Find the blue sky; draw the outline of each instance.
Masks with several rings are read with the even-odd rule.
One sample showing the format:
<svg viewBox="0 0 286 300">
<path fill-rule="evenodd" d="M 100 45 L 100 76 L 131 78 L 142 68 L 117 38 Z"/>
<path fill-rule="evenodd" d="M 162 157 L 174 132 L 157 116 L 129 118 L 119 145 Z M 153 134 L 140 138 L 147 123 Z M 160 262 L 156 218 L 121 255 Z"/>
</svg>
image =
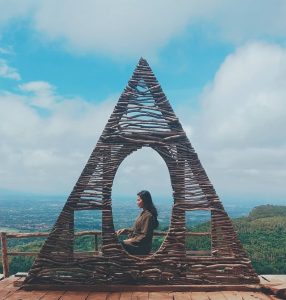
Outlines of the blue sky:
<svg viewBox="0 0 286 300">
<path fill-rule="evenodd" d="M 87 160 L 114 106 L 141 56 L 147 59 L 187 133 L 219 195 L 235 199 L 257 199 L 284 200 L 286 191 L 286 135 L 284 131 L 286 124 L 286 1 L 229 1 L 223 0 L 183 1 L 100 1 L 94 0 L 72 1 L 0 0 L 0 190 L 21 193 L 66 194 L 70 192 Z M 147 188 L 162 196 L 171 194 L 169 178 L 166 167 L 156 153 L 145 149 L 129 157 L 120 168 L 115 181 L 114 194 L 134 194 L 138 190 Z"/>
</svg>

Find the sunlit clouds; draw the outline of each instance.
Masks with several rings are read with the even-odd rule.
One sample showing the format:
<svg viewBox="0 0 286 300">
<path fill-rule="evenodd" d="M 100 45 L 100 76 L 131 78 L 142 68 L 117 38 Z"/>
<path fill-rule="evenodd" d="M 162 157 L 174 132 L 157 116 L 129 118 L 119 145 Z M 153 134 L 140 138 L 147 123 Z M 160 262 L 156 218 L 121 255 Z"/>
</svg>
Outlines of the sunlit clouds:
<svg viewBox="0 0 286 300">
<path fill-rule="evenodd" d="M 284 198 L 286 191 L 285 183 L 286 177 L 286 104 L 286 2 L 282 0 L 268 1 L 185 0 L 178 2 L 166 0 L 152 1 L 106 1 L 90 0 L 76 1 L 0 0 L 0 189 L 53 194 L 69 193 L 78 178 L 131 74 L 130 65 L 141 56 L 146 58 L 155 74 L 159 73 L 163 88 L 219 195 L 246 197 Z M 156 194 L 170 194 L 169 176 L 163 160 L 150 148 L 135 153 L 122 163 L 115 180 L 115 192 L 120 195 L 133 188 L 139 190 L 147 186 Z M 200 76 L 199 86 L 189 86 L 191 73 Z M 168 82 L 165 78 L 180 79 L 182 84 Z M 71 89 L 79 85 L 82 89 Z"/>
</svg>

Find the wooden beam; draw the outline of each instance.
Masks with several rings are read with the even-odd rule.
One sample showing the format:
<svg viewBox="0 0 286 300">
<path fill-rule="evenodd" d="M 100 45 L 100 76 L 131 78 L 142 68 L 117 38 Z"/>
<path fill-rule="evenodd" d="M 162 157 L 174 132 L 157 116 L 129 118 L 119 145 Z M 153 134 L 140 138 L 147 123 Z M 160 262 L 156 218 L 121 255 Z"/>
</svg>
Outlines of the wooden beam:
<svg viewBox="0 0 286 300">
<path fill-rule="evenodd" d="M 103 285 L 105 284 L 97 285 L 76 285 L 66 284 L 62 285 L 52 284 L 24 284 L 21 288 L 25 290 L 57 290 L 80 291 L 92 291 L 111 292 L 115 292 L 126 291 L 131 292 L 142 291 L 147 292 L 169 291 L 184 292 L 188 291 L 197 292 L 204 291 L 202 292 L 229 291 L 244 291 L 261 292 L 261 285 L 244 285 L 246 284 L 238 285 L 150 285 L 135 285 L 117 284 Z"/>
<path fill-rule="evenodd" d="M 1 232 L 1 241 L 2 249 L 1 247 L 2 255 L 2 260 L 3 272 L 4 278 L 10 277 L 9 276 L 9 265 L 7 251 L 7 237 L 5 232 Z"/>
</svg>

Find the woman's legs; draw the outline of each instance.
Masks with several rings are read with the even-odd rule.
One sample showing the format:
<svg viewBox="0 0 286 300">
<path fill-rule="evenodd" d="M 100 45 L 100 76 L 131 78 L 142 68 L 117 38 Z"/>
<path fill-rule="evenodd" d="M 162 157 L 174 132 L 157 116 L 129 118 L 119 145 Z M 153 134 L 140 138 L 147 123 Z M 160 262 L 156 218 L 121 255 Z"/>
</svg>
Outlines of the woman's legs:
<svg viewBox="0 0 286 300">
<path fill-rule="evenodd" d="M 141 247 L 128 244 L 125 244 L 124 241 L 121 241 L 121 246 L 122 244 L 123 249 L 132 255 L 147 255 L 150 253 Z"/>
</svg>

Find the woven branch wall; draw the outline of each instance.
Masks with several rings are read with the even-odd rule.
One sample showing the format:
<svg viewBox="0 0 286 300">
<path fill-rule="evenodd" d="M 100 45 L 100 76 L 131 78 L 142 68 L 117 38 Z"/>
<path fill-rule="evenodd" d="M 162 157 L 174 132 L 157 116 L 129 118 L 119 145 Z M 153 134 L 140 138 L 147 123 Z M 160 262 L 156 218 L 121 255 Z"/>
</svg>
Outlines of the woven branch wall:
<svg viewBox="0 0 286 300">
<path fill-rule="evenodd" d="M 123 92 L 99 140 L 51 232 L 34 263 L 25 281 L 25 286 L 41 284 L 62 284 L 85 285 L 118 284 L 130 283 L 139 284 L 232 284 L 258 283 L 258 279 L 244 250 L 236 235 L 233 226 L 182 127 L 146 60 L 141 58 L 127 86 Z M 143 257 L 130 255 L 124 251 L 119 242 L 113 225 L 111 190 L 118 167 L 125 158 L 142 147 L 150 147 L 159 153 L 167 165 L 170 175 L 174 201 L 170 226 L 166 238 L 157 252 Z M 102 252 L 78 256 L 73 250 L 74 236 L 74 212 L 80 210 L 102 210 Z M 211 213 L 211 254 L 207 256 L 192 256 L 186 252 L 186 211 L 205 210 Z"/>
</svg>

